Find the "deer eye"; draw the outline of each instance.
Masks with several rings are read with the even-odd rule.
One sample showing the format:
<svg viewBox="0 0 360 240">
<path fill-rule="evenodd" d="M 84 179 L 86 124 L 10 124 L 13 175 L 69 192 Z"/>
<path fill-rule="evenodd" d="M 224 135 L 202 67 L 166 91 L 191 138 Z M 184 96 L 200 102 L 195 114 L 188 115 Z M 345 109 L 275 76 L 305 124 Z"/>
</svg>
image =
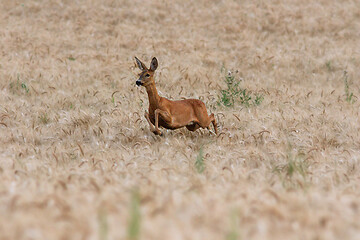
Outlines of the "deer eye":
<svg viewBox="0 0 360 240">
<path fill-rule="evenodd" d="M 150 73 L 149 75 L 148 73 L 144 76 L 148 78 L 149 76 L 150 78 Z"/>
</svg>

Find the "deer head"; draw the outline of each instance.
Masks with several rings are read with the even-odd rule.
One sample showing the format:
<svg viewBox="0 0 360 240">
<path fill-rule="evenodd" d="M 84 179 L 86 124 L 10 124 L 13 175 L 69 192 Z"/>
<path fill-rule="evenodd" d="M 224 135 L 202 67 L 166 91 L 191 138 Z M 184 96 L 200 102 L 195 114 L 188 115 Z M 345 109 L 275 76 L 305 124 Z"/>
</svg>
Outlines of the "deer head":
<svg viewBox="0 0 360 240">
<path fill-rule="evenodd" d="M 143 62 L 141 62 L 136 56 L 135 58 L 136 62 L 139 69 L 142 71 L 139 75 L 139 79 L 136 81 L 136 85 L 141 86 L 145 86 L 145 87 L 154 82 L 153 76 L 154 78 L 154 73 L 158 66 L 158 62 L 156 58 L 154 57 L 151 62 L 150 64 L 150 68 L 148 69 Z"/>
</svg>

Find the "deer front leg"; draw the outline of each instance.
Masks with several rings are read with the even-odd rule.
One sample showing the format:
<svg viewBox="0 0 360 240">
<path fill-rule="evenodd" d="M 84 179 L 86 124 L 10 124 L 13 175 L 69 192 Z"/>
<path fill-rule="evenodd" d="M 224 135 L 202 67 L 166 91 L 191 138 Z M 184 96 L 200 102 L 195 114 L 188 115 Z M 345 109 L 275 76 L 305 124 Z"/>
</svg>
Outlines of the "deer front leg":
<svg viewBox="0 0 360 240">
<path fill-rule="evenodd" d="M 144 116 L 146 119 L 149 125 L 150 129 L 151 132 L 155 132 L 155 129 L 153 125 L 150 120 L 148 112 L 145 112 Z"/>
<path fill-rule="evenodd" d="M 170 114 L 166 111 L 160 109 L 156 109 L 155 112 L 155 129 L 154 133 L 161 136 L 162 134 L 162 133 L 159 129 L 158 123 L 159 121 L 159 114 L 161 117 L 161 119 L 169 124 L 171 124 L 172 120 L 172 118 Z"/>
</svg>

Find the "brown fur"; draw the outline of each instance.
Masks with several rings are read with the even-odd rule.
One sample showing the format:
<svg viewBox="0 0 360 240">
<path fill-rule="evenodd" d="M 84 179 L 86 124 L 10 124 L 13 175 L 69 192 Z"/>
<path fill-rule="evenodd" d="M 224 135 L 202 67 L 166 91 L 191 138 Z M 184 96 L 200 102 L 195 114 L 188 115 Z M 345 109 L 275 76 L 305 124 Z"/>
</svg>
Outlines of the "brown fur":
<svg viewBox="0 0 360 240">
<path fill-rule="evenodd" d="M 209 129 L 210 123 L 212 123 L 216 134 L 218 133 L 217 125 L 214 114 L 208 115 L 205 104 L 201 101 L 196 99 L 188 99 L 173 101 L 159 96 L 155 84 L 154 77 L 154 73 L 158 65 L 156 58 L 153 58 L 149 69 L 137 58 L 135 57 L 138 67 L 142 70 L 136 83 L 145 87 L 149 98 L 149 112 L 144 113 L 152 132 L 157 135 L 162 135 L 162 134 L 158 127 L 163 127 L 167 129 L 172 129 L 172 130 L 185 127 L 190 131 L 194 131 L 201 127 Z"/>
</svg>

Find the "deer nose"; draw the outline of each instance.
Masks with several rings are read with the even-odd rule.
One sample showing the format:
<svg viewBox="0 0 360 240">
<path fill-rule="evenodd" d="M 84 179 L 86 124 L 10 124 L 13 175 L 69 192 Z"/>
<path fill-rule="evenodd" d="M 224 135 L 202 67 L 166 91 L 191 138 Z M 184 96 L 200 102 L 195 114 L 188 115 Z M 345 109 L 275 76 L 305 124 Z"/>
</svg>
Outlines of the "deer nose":
<svg viewBox="0 0 360 240">
<path fill-rule="evenodd" d="M 139 86 L 143 85 L 140 79 L 136 81 L 136 85 Z"/>
</svg>

